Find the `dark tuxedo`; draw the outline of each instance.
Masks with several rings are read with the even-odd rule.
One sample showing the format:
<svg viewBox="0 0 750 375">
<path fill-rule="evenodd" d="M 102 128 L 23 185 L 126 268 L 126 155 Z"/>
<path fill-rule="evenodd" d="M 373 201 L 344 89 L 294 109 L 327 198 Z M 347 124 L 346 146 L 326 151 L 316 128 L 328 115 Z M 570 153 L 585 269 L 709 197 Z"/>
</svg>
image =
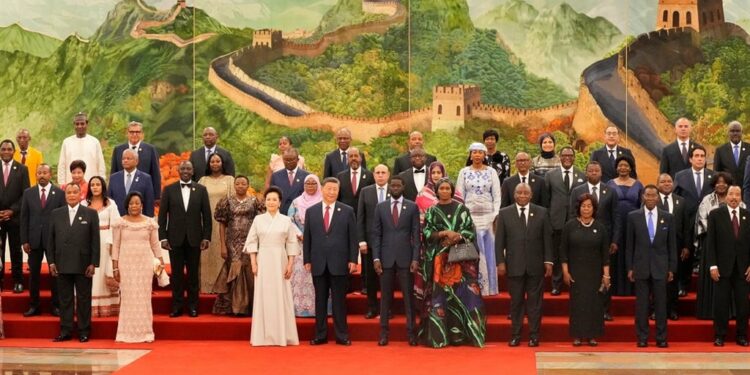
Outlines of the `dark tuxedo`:
<svg viewBox="0 0 750 375">
<path fill-rule="evenodd" d="M 406 152 L 395 159 L 393 168 L 392 175 L 397 175 L 403 172 L 412 168 L 411 157 L 410 152 Z M 427 169 L 431 163 L 437 161 L 437 159 L 434 155 L 426 154 L 425 163 L 424 165 Z"/>
<path fill-rule="evenodd" d="M 40 274 L 42 261 L 47 251 L 49 231 L 49 220 L 53 210 L 66 205 L 64 191 L 48 182 L 45 188 L 46 205 L 42 209 L 40 195 L 40 187 L 36 185 L 24 191 L 21 207 L 20 218 L 20 240 L 22 244 L 29 244 L 28 264 L 30 272 L 29 286 L 30 302 L 30 308 L 39 309 Z M 59 307 L 56 283 L 56 278 L 51 278 L 51 290 L 52 296 L 51 303 L 54 308 Z"/>
<path fill-rule="evenodd" d="M 190 161 L 194 168 L 193 181 L 197 181 L 205 175 L 207 165 L 206 152 L 206 147 L 201 147 L 193 151 L 190 156 Z M 221 155 L 223 159 L 223 166 L 226 174 L 233 176 L 235 175 L 235 164 L 230 152 L 216 145 L 215 148 L 215 152 Z"/>
<path fill-rule="evenodd" d="M 506 263 L 508 287 L 511 298 L 512 338 L 520 337 L 524 313 L 524 304 L 527 312 L 531 339 L 538 339 L 542 313 L 543 282 L 545 271 L 544 263 L 552 263 L 553 259 L 552 244 L 552 229 L 549 217 L 545 208 L 534 204 L 527 205 L 526 224 L 521 218 L 516 204 L 500 209 L 496 222 L 496 244 L 495 248 L 497 264 Z"/>
<path fill-rule="evenodd" d="M 47 249 L 47 258 L 50 265 L 55 265 L 58 273 L 57 281 L 60 309 L 60 336 L 70 336 L 73 329 L 73 315 L 74 311 L 73 302 L 75 292 L 79 336 L 89 336 L 91 323 L 91 306 L 92 278 L 84 276 L 87 267 L 91 265 L 99 268 L 100 252 L 99 216 L 96 210 L 79 205 L 71 225 L 69 214 L 70 208 L 67 204 L 52 211 L 49 223 L 49 235 Z"/>
<path fill-rule="evenodd" d="M 660 173 L 667 173 L 674 178 L 678 172 L 691 167 L 689 160 L 688 160 L 692 149 L 700 145 L 691 139 L 690 140 L 687 146 L 687 157 L 683 158 L 680 144 L 678 144 L 679 140 L 673 142 L 663 148 L 661 156 L 659 169 Z"/>
<path fill-rule="evenodd" d="M 696 189 L 693 168 L 688 168 L 677 173 L 674 179 L 674 193 L 684 198 L 685 206 L 686 231 L 684 244 L 690 249 L 690 254 L 689 258 L 681 263 L 686 263 L 691 269 L 695 255 L 695 247 L 693 241 L 695 234 L 695 228 L 696 216 L 699 205 L 704 197 L 713 191 L 712 183 L 715 176 L 712 170 L 705 168 L 702 179 L 702 188 L 699 193 Z M 692 272 L 686 272 L 681 275 L 682 277 L 678 280 L 680 289 L 687 291 L 691 283 Z"/>
<path fill-rule="evenodd" d="M 155 194 L 151 177 L 146 173 L 135 168 L 131 181 L 130 192 L 137 191 L 143 196 L 143 214 L 150 217 L 154 217 L 154 208 Z M 111 175 L 109 180 L 108 191 L 109 197 L 115 201 L 119 212 L 121 216 L 126 215 L 128 211 L 124 204 L 128 193 L 125 187 L 126 171 L 122 170 Z"/>
<path fill-rule="evenodd" d="M 731 174 L 734 180 L 734 184 L 739 185 L 743 184 L 744 176 L 747 163 L 746 162 L 749 155 L 750 157 L 750 143 L 744 142 L 740 142 L 739 147 L 739 165 L 735 163 L 733 151 L 733 144 L 728 142 L 715 149 L 713 170 L 717 172 L 727 172 Z"/>
<path fill-rule="evenodd" d="M 20 237 L 20 222 L 19 218 L 21 209 L 21 203 L 23 192 L 30 187 L 28 170 L 26 166 L 17 162 L 12 160 L 9 169 L 9 175 L 7 181 L 7 185 L 3 183 L 4 163 L 0 160 L 0 211 L 5 210 L 11 210 L 13 213 L 9 221 L 0 222 L 0 263 L 1 268 L 3 272 L 0 272 L 0 284 L 1 286 L 4 272 L 5 258 L 5 249 L 6 233 L 9 244 L 9 249 L 11 260 L 11 271 L 14 284 L 21 284 L 23 280 L 22 274 L 23 256 Z"/>
<path fill-rule="evenodd" d="M 639 341 L 647 341 L 649 334 L 649 297 L 653 295 L 654 310 L 656 317 L 656 341 L 667 341 L 667 293 L 666 286 L 669 272 L 676 273 L 677 265 L 676 229 L 672 215 L 665 211 L 655 208 L 658 213 L 654 221 L 655 236 L 652 243 L 650 238 L 645 207 L 631 212 L 627 216 L 626 253 L 626 267 L 628 272 L 632 271 L 635 280 L 636 302 L 636 314 L 635 318 L 637 337 Z"/>
<path fill-rule="evenodd" d="M 542 206 L 546 207 L 549 214 L 553 232 L 552 236 L 553 240 L 553 273 L 551 282 L 553 289 L 561 290 L 563 280 L 561 264 L 559 260 L 559 249 L 562 235 L 562 231 L 566 223 L 569 219 L 569 212 L 570 196 L 572 189 L 586 182 L 586 178 L 583 172 L 574 167 L 571 167 L 572 171 L 570 175 L 570 187 L 566 187 L 564 183 L 564 175 L 561 168 L 554 169 L 545 174 L 544 179 L 544 187 L 542 193 Z"/>
<path fill-rule="evenodd" d="M 164 192 L 162 196 L 158 218 L 160 240 L 167 240 L 171 248 L 169 252 L 172 269 L 170 280 L 172 287 L 172 311 L 181 311 L 184 303 L 183 270 L 187 267 L 188 289 L 188 310 L 198 310 L 199 273 L 200 259 L 200 244 L 202 240 L 211 240 L 212 226 L 212 219 L 208 193 L 205 187 L 193 182 L 190 187 L 188 204 L 185 210 L 181 187 L 181 180 L 165 187 Z"/>
<path fill-rule="evenodd" d="M 521 175 L 516 174 L 502 181 L 501 190 L 501 207 L 506 207 L 515 203 L 514 192 L 517 185 L 521 183 Z M 526 178 L 526 183 L 530 185 L 532 192 L 531 203 L 542 206 L 542 204 L 544 185 L 544 178 L 529 172 Z"/>
<path fill-rule="evenodd" d="M 657 208 L 672 213 L 676 235 L 676 245 L 678 256 L 678 270 L 672 282 L 669 282 L 667 286 L 668 298 L 667 303 L 668 313 L 677 312 L 679 284 L 679 280 L 684 279 L 689 281 L 692 276 L 692 263 L 688 261 L 683 261 L 679 259 L 679 254 L 683 248 L 688 248 L 686 241 L 690 240 L 689 233 L 694 223 L 688 222 L 684 199 L 675 193 L 670 194 L 669 211 L 664 204 L 663 197 L 660 192 Z"/>
<path fill-rule="evenodd" d="M 633 178 L 637 179 L 635 159 L 630 149 L 617 145 L 613 156 L 613 160 L 609 159 L 610 154 L 606 145 L 592 152 L 590 159 L 592 161 L 596 161 L 600 163 L 602 171 L 602 182 L 606 183 L 610 180 L 615 178 L 619 175 L 616 170 L 616 166 L 613 162 L 620 156 L 629 156 L 633 163 L 630 175 Z"/>
<path fill-rule="evenodd" d="M 356 215 L 358 207 L 358 202 L 361 190 L 365 187 L 375 184 L 373 173 L 363 168 L 360 168 L 357 178 L 358 182 L 356 191 L 356 195 L 353 190 L 351 182 L 351 168 L 339 173 L 336 177 L 340 180 L 340 187 L 338 197 L 338 201 L 343 203 L 353 208 Z"/>
<path fill-rule="evenodd" d="M 739 233 L 735 237 L 731 217 L 732 208 L 724 205 L 711 211 L 708 217 L 706 248 L 706 267 L 717 267 L 720 275 L 714 300 L 714 321 L 715 337 L 723 339 L 727 332 L 728 321 L 730 317 L 730 308 L 733 302 L 736 307 L 737 329 L 736 337 L 741 338 L 747 338 L 748 318 L 748 295 L 750 288 L 744 274 L 750 265 L 750 224 L 748 211 L 744 208 L 736 207 L 736 214 L 739 225 Z"/>
<path fill-rule="evenodd" d="M 342 153 L 346 153 L 346 151 L 343 151 L 338 148 L 325 155 L 324 163 L 324 169 L 323 178 L 332 177 L 337 177 L 339 173 L 343 172 L 349 168 L 348 163 L 344 163 L 342 160 Z M 366 169 L 366 161 L 364 153 L 360 151 L 360 156 L 361 160 L 360 164 L 362 169 Z"/>
<path fill-rule="evenodd" d="M 373 267 L 373 241 L 372 239 L 376 208 L 379 202 L 378 191 L 379 187 L 374 183 L 361 189 L 359 194 L 358 207 L 356 211 L 358 240 L 360 244 L 364 242 L 368 244 L 368 254 L 361 254 L 361 260 L 362 276 L 367 293 L 368 307 L 368 312 L 375 312 L 379 311 L 379 307 L 377 298 L 378 280 Z M 383 191 L 383 199 L 387 201 L 390 197 L 387 184 L 382 187 Z"/>
<path fill-rule="evenodd" d="M 401 176 L 405 181 L 403 196 L 409 200 L 415 201 L 417 196 L 419 192 L 417 189 L 415 182 L 415 178 L 421 178 L 422 173 L 414 174 L 414 170 L 411 166 L 397 175 Z M 421 168 L 425 170 L 424 177 L 425 185 L 427 185 L 429 172 L 427 171 L 428 167 L 427 163 L 423 168 Z"/>
<path fill-rule="evenodd" d="M 141 142 L 137 150 L 138 156 L 138 162 L 137 169 L 147 174 L 151 177 L 152 186 L 155 199 L 159 200 L 161 192 L 161 176 L 159 154 L 154 146 L 145 142 Z M 113 151 L 111 161 L 111 175 L 123 170 L 122 163 L 122 154 L 124 150 L 130 147 L 129 143 L 118 144 Z"/>
<path fill-rule="evenodd" d="M 291 185 L 289 182 L 289 171 L 285 168 L 273 173 L 271 177 L 270 184 L 272 186 L 276 186 L 280 188 L 282 192 L 282 198 L 281 213 L 287 215 L 289 207 L 291 206 L 293 200 L 301 195 L 304 191 L 304 180 L 310 173 L 298 167 L 297 168 Z"/>
<path fill-rule="evenodd" d="M 381 295 L 380 316 L 381 338 L 387 338 L 389 333 L 389 313 L 392 304 L 394 287 L 393 282 L 394 276 L 398 276 L 399 284 L 403 294 L 406 319 L 407 333 L 410 338 L 416 338 L 414 310 L 415 299 L 413 294 L 414 284 L 414 278 L 409 268 L 412 261 L 419 261 L 420 237 L 420 229 L 419 210 L 414 202 L 402 198 L 401 203 L 396 205 L 398 212 L 398 220 L 395 224 L 392 212 L 394 204 L 393 198 L 386 200 L 378 204 L 375 212 L 372 238 L 373 250 L 373 258 L 379 260 L 383 268 L 383 272 L 380 276 Z"/>
<path fill-rule="evenodd" d="M 358 253 L 356 219 L 353 208 L 337 201 L 330 211 L 330 224 L 327 232 L 325 229 L 323 209 L 324 201 L 308 208 L 306 212 L 303 239 L 303 261 L 305 265 L 311 264 L 314 288 L 315 288 L 316 324 L 315 338 L 321 340 L 327 340 L 327 303 L 330 291 L 332 300 L 334 327 L 336 339 L 342 341 L 349 340 L 348 326 L 346 319 L 346 294 L 348 286 L 349 274 L 348 263 L 356 263 Z"/>
</svg>

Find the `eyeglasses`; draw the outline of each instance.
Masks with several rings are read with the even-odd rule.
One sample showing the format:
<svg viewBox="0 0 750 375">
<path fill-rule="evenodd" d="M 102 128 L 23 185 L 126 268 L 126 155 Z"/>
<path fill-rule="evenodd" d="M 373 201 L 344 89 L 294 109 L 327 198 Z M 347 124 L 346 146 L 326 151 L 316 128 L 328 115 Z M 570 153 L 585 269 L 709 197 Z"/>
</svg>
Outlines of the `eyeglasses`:
<svg viewBox="0 0 750 375">
<path fill-rule="evenodd" d="M 128 133 L 131 134 L 138 134 L 143 132 L 139 130 L 130 131 L 129 129 Z"/>
</svg>

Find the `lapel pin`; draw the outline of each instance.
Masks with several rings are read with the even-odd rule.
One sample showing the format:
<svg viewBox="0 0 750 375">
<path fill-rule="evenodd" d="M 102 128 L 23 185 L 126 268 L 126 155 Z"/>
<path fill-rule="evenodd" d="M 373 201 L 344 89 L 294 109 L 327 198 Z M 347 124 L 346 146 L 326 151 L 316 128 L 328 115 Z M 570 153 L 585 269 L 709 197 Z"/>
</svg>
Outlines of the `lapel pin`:
<svg viewBox="0 0 750 375">
<path fill-rule="evenodd" d="M 747 218 L 744 216 L 743 215 L 742 220 L 745 220 Z"/>
<path fill-rule="evenodd" d="M 534 213 L 529 213 L 529 216 L 532 217 L 534 216 Z"/>
<path fill-rule="evenodd" d="M 82 217 L 79 216 L 78 219 L 80 222 L 82 219 Z"/>
<path fill-rule="evenodd" d="M 363 180 L 366 179 L 366 175 L 363 174 L 362 177 Z"/>
<path fill-rule="evenodd" d="M 138 151 L 141 152 L 142 150 L 142 148 L 139 148 Z"/>
<path fill-rule="evenodd" d="M 53 191 L 50 193 L 54 195 L 55 193 L 55 191 Z"/>
<path fill-rule="evenodd" d="M 662 219 L 661 218 L 660 223 L 664 224 L 664 220 Z"/>
<path fill-rule="evenodd" d="M 136 177 L 135 180 L 135 182 L 139 182 L 139 177 Z"/>
<path fill-rule="evenodd" d="M 337 208 L 337 211 L 341 211 L 341 208 Z"/>
<path fill-rule="evenodd" d="M 534 183 L 535 181 L 535 179 L 531 179 L 531 182 Z"/>
<path fill-rule="evenodd" d="M 606 190 L 604 189 L 602 189 L 601 192 L 602 194 L 606 194 Z"/>
<path fill-rule="evenodd" d="M 593 233 L 597 233 L 597 229 L 593 229 Z"/>
<path fill-rule="evenodd" d="M 401 209 L 404 210 L 406 209 L 406 206 L 404 205 L 403 204 Z"/>
<path fill-rule="evenodd" d="M 17 168 L 18 167 L 14 165 L 13 168 L 13 170 L 16 170 Z"/>
<path fill-rule="evenodd" d="M 298 183 L 301 181 L 298 179 L 296 179 L 296 182 Z"/>
<path fill-rule="evenodd" d="M 712 175 L 707 175 L 707 179 L 711 179 L 712 177 Z"/>
<path fill-rule="evenodd" d="M 195 188 L 194 187 L 190 190 L 195 191 Z"/>
</svg>

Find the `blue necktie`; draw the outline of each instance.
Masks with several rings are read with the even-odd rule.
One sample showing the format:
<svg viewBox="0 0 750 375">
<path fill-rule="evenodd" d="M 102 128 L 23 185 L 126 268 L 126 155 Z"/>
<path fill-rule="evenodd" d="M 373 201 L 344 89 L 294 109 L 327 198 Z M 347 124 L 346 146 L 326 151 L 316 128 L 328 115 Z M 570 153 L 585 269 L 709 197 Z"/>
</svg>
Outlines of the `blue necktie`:
<svg viewBox="0 0 750 375">
<path fill-rule="evenodd" d="M 734 159 L 736 166 L 739 166 L 739 145 L 734 145 L 733 149 L 733 153 Z"/>
<path fill-rule="evenodd" d="M 653 219 L 653 212 L 649 211 L 648 213 L 648 217 L 647 224 L 650 240 L 651 243 L 653 243 L 655 235 L 655 227 Z"/>
<path fill-rule="evenodd" d="M 380 187 L 378 188 L 379 192 L 378 201 L 379 203 L 383 201 L 384 199 L 384 188 L 382 187 Z"/>
</svg>

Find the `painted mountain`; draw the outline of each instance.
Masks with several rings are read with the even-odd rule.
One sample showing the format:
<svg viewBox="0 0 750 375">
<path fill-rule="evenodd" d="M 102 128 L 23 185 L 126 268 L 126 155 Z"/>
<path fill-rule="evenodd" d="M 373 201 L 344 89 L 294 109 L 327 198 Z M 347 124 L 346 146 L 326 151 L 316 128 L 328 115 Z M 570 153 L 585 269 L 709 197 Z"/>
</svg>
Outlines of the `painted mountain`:
<svg viewBox="0 0 750 375">
<path fill-rule="evenodd" d="M 27 30 L 16 23 L 6 27 L 0 27 L 0 51 L 14 52 L 19 51 L 39 57 L 46 57 L 50 55 L 62 44 L 61 40 L 38 33 Z"/>
<path fill-rule="evenodd" d="M 622 43 L 624 36 L 612 23 L 601 17 L 593 18 L 578 12 L 565 2 L 540 10 L 523 0 L 511 0 L 479 17 L 475 23 L 479 27 L 497 30 L 499 39 L 524 63 L 530 72 L 549 79 L 563 87 L 569 94 L 574 95 L 578 90 L 581 72 L 592 63 L 598 61 Z"/>
</svg>

